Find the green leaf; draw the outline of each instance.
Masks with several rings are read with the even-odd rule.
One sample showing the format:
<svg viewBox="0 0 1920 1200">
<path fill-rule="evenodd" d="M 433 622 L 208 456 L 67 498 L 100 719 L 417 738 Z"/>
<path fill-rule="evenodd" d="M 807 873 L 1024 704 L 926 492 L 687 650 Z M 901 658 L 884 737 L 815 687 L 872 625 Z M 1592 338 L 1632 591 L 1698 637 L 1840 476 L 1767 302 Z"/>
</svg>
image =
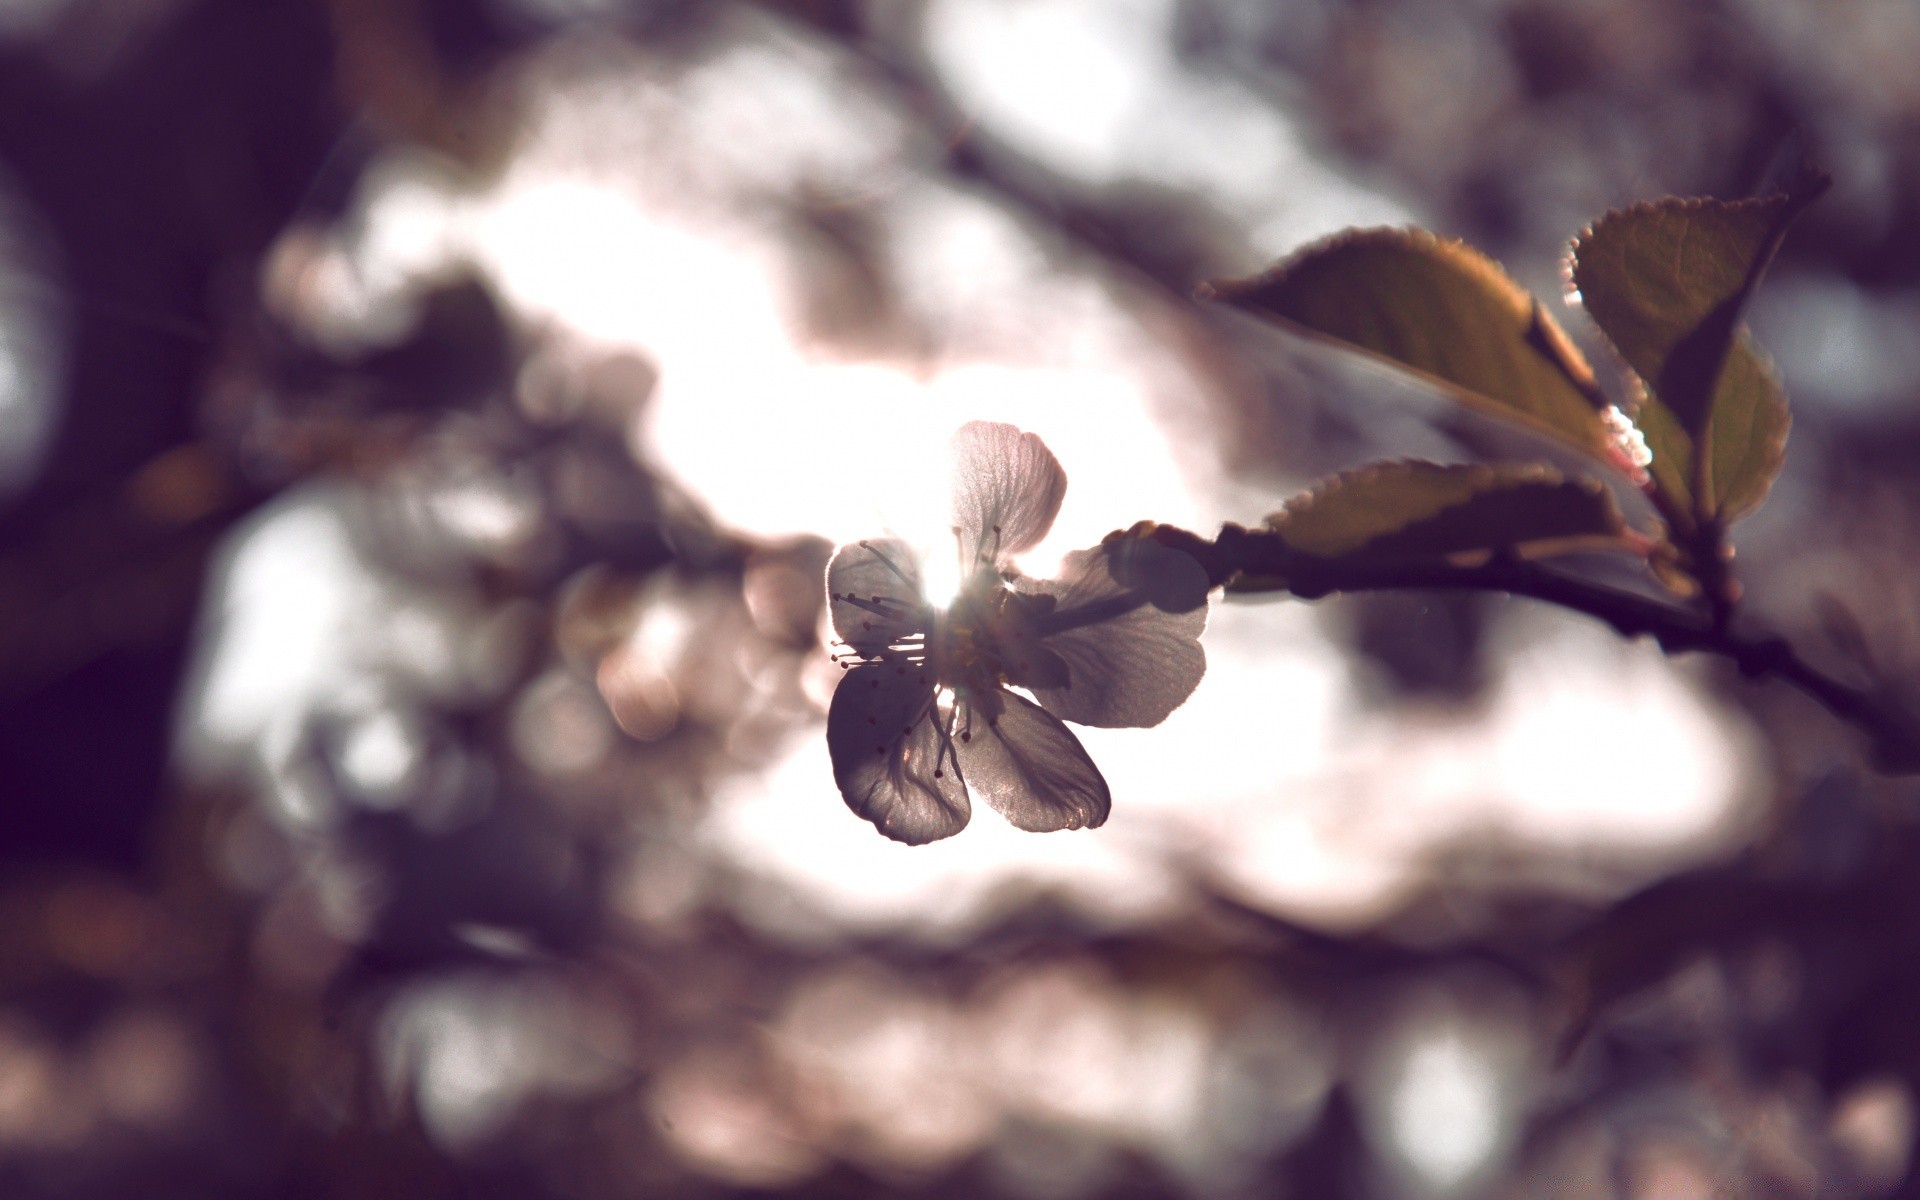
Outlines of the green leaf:
<svg viewBox="0 0 1920 1200">
<path fill-rule="evenodd" d="M 1742 329 L 1735 342 L 1717 386 L 1708 433 L 1711 455 L 1706 476 L 1713 502 L 1712 510 L 1722 522 L 1730 523 L 1756 509 L 1765 498 L 1784 461 L 1786 443 L 1791 422 L 1786 395 L 1770 362 Z"/>
<path fill-rule="evenodd" d="M 1744 308 L 1793 219 L 1818 192 L 1808 188 L 1795 193 L 1731 202 L 1702 199 L 1664 199 L 1608 213 L 1574 241 L 1572 277 L 1584 306 L 1626 360 L 1691 435 L 1697 435 L 1710 418 L 1714 384 L 1729 353 Z"/>
<path fill-rule="evenodd" d="M 1711 456 L 1700 476 L 1707 483 L 1709 502 L 1703 505 L 1694 501 L 1696 439 L 1686 431 L 1677 413 L 1652 394 L 1644 394 L 1632 417 L 1653 457 L 1648 469 L 1657 490 L 1671 501 L 1669 516 L 1686 522 L 1702 515 L 1727 525 L 1754 510 L 1764 499 L 1783 462 L 1791 420 L 1786 396 L 1769 362 L 1743 329 L 1737 333 L 1716 386 L 1708 433 Z"/>
<path fill-rule="evenodd" d="M 1826 188 L 1825 178 L 1808 174 L 1786 193 L 1753 200 L 1667 199 L 1609 213 L 1574 241 L 1572 274 L 1581 302 L 1630 367 L 1651 389 L 1634 417 L 1655 456 L 1650 473 L 1673 514 L 1729 522 L 1759 505 L 1782 461 L 1789 419 L 1784 394 L 1767 363 L 1741 329 L 1740 317 L 1793 219 Z"/>
<path fill-rule="evenodd" d="M 1533 558 L 1566 551 L 1619 545 L 1624 524 L 1609 492 L 1595 481 L 1568 479 L 1545 467 L 1514 465 L 1444 465 L 1414 461 L 1377 463 L 1338 475 L 1291 501 L 1267 523 L 1293 550 L 1326 558 L 1406 561 L 1480 555 L 1506 549 Z"/>
<path fill-rule="evenodd" d="M 1416 372 L 1471 407 L 1527 426 L 1607 462 L 1616 460 L 1611 439 L 1599 412 L 1604 408 L 1587 363 L 1542 307 L 1491 260 L 1465 244 L 1417 230 L 1373 229 L 1351 231 L 1303 251 L 1258 277 L 1203 285 L 1199 294 Z"/>
</svg>

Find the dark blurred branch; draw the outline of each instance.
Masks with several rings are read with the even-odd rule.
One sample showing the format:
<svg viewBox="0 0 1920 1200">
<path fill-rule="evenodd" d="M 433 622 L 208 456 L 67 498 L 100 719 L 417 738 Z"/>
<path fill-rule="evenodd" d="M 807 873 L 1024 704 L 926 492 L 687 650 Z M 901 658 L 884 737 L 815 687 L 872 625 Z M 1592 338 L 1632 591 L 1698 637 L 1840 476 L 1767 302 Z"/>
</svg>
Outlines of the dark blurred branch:
<svg viewBox="0 0 1920 1200">
<path fill-rule="evenodd" d="M 1650 635 L 1668 655 L 1699 651 L 1730 659 L 1748 679 L 1776 678 L 1797 688 L 1869 737 L 1876 766 L 1890 773 L 1920 773 L 1920 722 L 1891 696 L 1845 684 L 1813 667 L 1781 636 L 1737 634 L 1712 614 L 1674 606 L 1645 596 L 1549 570 L 1535 562 L 1499 555 L 1479 565 L 1461 566 L 1443 560 L 1393 561 L 1319 557 L 1294 550 L 1276 533 L 1227 524 L 1213 542 L 1176 527 L 1156 526 L 1149 533 L 1156 541 L 1191 555 L 1207 570 L 1212 585 L 1230 587 L 1242 579 L 1262 581 L 1255 590 L 1277 590 L 1311 601 L 1338 592 L 1406 589 L 1505 593 L 1544 601 L 1603 621 L 1627 638 Z"/>
</svg>

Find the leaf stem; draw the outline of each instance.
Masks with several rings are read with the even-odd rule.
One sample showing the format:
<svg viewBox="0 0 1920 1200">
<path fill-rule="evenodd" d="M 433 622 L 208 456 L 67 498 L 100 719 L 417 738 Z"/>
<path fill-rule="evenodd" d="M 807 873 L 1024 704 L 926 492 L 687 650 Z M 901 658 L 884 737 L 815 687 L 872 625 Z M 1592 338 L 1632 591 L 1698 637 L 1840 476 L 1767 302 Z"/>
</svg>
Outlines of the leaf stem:
<svg viewBox="0 0 1920 1200">
<path fill-rule="evenodd" d="M 1708 610 L 1709 619 L 1714 630 L 1721 633 L 1730 631 L 1740 589 L 1732 574 L 1731 547 L 1726 540 L 1724 526 L 1718 517 L 1702 513 L 1698 518 L 1691 551 L 1694 569 Z"/>
<path fill-rule="evenodd" d="M 1563 574 L 1513 556 L 1497 556 L 1477 565 L 1458 565 L 1442 560 L 1375 560 L 1319 557 L 1294 550 L 1277 533 L 1227 524 L 1214 541 L 1171 526 L 1136 527 L 1135 531 L 1196 558 L 1215 587 L 1242 583 L 1242 591 L 1285 591 L 1311 601 L 1337 592 L 1410 589 L 1504 593 L 1542 601 L 1601 620 L 1626 637 L 1651 636 L 1666 654 L 1707 653 L 1729 659 L 1748 679 L 1776 678 L 1793 686 L 1869 737 L 1876 765 L 1890 773 L 1920 773 L 1920 722 L 1885 695 L 1844 684 L 1807 663 L 1787 640 L 1774 635 L 1739 635 L 1719 612 L 1677 607 L 1633 592 Z"/>
</svg>

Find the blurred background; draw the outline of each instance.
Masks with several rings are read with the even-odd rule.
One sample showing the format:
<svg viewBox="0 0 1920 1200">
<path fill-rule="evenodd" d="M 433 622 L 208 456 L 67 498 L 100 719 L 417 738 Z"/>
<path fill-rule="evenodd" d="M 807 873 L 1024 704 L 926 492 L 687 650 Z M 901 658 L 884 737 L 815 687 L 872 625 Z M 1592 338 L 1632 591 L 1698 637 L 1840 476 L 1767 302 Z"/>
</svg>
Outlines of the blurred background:
<svg viewBox="0 0 1920 1200">
<path fill-rule="evenodd" d="M 1162 728 L 1084 733 L 1114 791 L 1101 831 L 1024 836 L 985 810 L 951 842 L 902 848 L 847 813 L 827 767 L 822 568 L 835 543 L 925 521 L 949 431 L 979 417 L 1040 432 L 1069 473 L 1066 507 L 1032 569 L 1131 522 L 1253 522 L 1320 475 L 1387 455 L 1454 459 L 1551 453 L 1397 378 L 1189 301 L 1197 281 L 1245 273 L 1348 225 L 1413 223 L 1476 243 L 1551 300 L 1570 236 L 1609 207 L 1666 194 L 1743 196 L 1807 157 L 1837 180 L 1792 236 L 1752 315 L 1796 406 L 1788 465 L 1768 507 L 1737 531 L 1751 615 L 1851 682 L 1920 680 L 1920 10 L 1907 0 L 765 0 L 5 0 L 0 41 L 0 1195 L 23 1198 L 834 1196 L 1171 1197 L 1874 1197 L 1912 1192 L 1920 1039 L 1920 852 L 1912 783 L 1873 774 L 1855 737 L 1806 700 L 1521 601 L 1417 594 L 1214 605 L 1201 688 Z"/>
</svg>

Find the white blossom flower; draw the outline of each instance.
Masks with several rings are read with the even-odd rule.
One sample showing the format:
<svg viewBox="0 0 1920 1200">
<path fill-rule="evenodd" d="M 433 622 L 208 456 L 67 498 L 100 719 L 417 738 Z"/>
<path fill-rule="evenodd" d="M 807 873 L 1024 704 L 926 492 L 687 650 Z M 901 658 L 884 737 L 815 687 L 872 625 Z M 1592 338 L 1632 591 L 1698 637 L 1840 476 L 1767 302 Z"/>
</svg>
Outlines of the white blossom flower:
<svg viewBox="0 0 1920 1200">
<path fill-rule="evenodd" d="M 1067 556 L 1059 580 L 1035 580 L 1019 574 L 1011 559 L 1042 541 L 1066 492 L 1066 475 L 1039 437 L 1004 424 L 973 422 L 955 434 L 953 524 L 962 581 L 958 596 L 943 610 L 922 595 L 919 562 L 905 542 L 889 537 L 840 546 L 826 571 L 831 615 L 846 672 L 830 705 L 827 734 L 836 780 L 851 809 L 894 840 L 918 844 L 952 836 L 970 820 L 969 792 L 984 799 L 1018 828 L 1037 831 L 1100 826 L 1111 808 L 1108 786 L 1064 721 L 1103 727 L 1155 726 L 1192 693 L 1206 667 L 1199 637 L 1206 622 L 1207 578 L 1194 559 L 1145 539 L 1119 538 Z"/>
</svg>

